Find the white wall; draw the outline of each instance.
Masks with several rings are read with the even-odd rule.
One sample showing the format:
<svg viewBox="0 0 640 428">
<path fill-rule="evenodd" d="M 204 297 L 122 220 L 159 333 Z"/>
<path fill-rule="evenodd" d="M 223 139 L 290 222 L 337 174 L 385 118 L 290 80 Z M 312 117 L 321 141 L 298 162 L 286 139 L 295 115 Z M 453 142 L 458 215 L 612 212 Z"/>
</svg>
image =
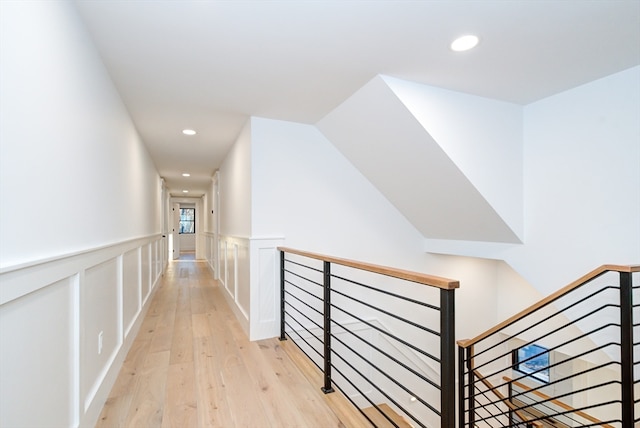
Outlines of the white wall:
<svg viewBox="0 0 640 428">
<path fill-rule="evenodd" d="M 221 165 L 217 175 L 217 189 L 219 193 L 219 203 L 218 212 L 220 216 L 219 223 L 218 239 L 209 240 L 214 245 L 218 245 L 217 251 L 218 259 L 215 263 L 220 267 L 217 275 L 226 291 L 225 295 L 246 333 L 250 335 L 249 327 L 250 313 L 249 295 L 250 285 L 249 281 L 250 269 L 248 252 L 251 229 L 252 204 L 251 199 L 252 186 L 251 161 L 252 152 L 251 141 L 251 121 L 248 121 Z M 216 186 L 212 185 L 212 193 L 216 191 Z"/>
<path fill-rule="evenodd" d="M 637 264 L 640 260 L 640 113 L 640 67 L 635 67 L 532 104 L 525 107 L 524 171 L 526 215 L 526 246 L 514 251 L 512 262 L 520 273 L 531 280 L 537 288 L 547 294 L 603 264 Z"/>
<path fill-rule="evenodd" d="M 161 272 L 162 182 L 71 2 L 46 1 L 4 2 L 0 2 L 0 159 L 0 317 L 0 426 L 93 426 L 139 325 Z M 99 353 L 98 337 L 102 331 L 103 345 Z"/>
<path fill-rule="evenodd" d="M 126 110 L 72 5 L 65 2 L 36 1 L 32 2 L 2 2 L 1 71 L 0 126 L 0 236 L 0 268 L 70 252 L 82 250 L 134 237 L 150 235 L 161 231 L 160 195 L 161 183 L 154 166 L 131 121 Z"/>
<path fill-rule="evenodd" d="M 218 256 L 218 220 L 219 216 L 218 197 L 218 180 L 219 174 L 217 171 L 213 176 L 211 185 L 203 198 L 204 214 L 204 257 L 207 261 L 212 272 L 213 270 L 214 278 L 219 279 Z"/>
<path fill-rule="evenodd" d="M 603 264 L 637 264 L 640 260 L 640 190 L 640 121 L 640 67 L 635 67 L 564 92 L 524 107 L 523 114 L 523 169 L 524 237 L 522 245 L 515 245 L 462 241 L 426 240 L 426 250 L 434 252 L 504 260 L 541 293 L 547 295 Z"/>
<path fill-rule="evenodd" d="M 473 184 L 511 229 L 521 240 L 523 233 L 523 188 L 522 107 L 518 105 L 457 92 L 383 76 L 384 82 L 389 86 L 426 130 Z M 428 206 L 432 201 L 421 200 Z"/>
<path fill-rule="evenodd" d="M 277 235 L 286 237 L 287 245 L 316 252 L 333 254 L 388 264 L 397 263 L 407 265 L 422 262 L 428 257 L 422 253 L 422 238 L 417 231 L 340 153 L 314 126 L 256 118 L 252 118 L 252 234 L 256 236 Z"/>
<path fill-rule="evenodd" d="M 196 246 L 196 235 L 194 234 L 181 234 L 179 235 L 180 243 L 180 248 L 181 252 L 185 251 L 190 252 L 195 252 Z"/>
<path fill-rule="evenodd" d="M 467 257 L 439 256 L 424 253 L 422 236 L 314 126 L 252 117 L 252 236 L 284 236 L 286 246 L 336 256 L 403 268 L 461 280 L 462 287 L 457 294 L 458 338 L 468 338 L 497 323 L 495 314 L 497 262 Z"/>
<path fill-rule="evenodd" d="M 640 236 L 640 173 L 638 169 L 640 145 L 638 87 L 640 68 L 634 68 L 527 106 L 522 112 L 508 117 L 523 124 L 509 124 L 511 131 L 523 129 L 523 147 L 509 152 L 515 161 L 522 155 L 522 182 L 524 245 L 427 240 L 427 250 L 464 257 L 441 258 L 423 254 L 420 248 L 422 237 L 406 220 L 313 126 L 253 118 L 238 142 L 230 154 L 228 165 L 239 165 L 238 160 L 250 152 L 251 177 L 240 175 L 241 185 L 251 182 L 251 203 L 230 200 L 238 210 L 223 210 L 228 219 L 231 212 L 242 215 L 251 212 L 250 236 L 284 236 L 288 246 L 406 268 L 462 279 L 458 306 L 473 311 L 478 303 L 487 304 L 486 324 L 505 318 L 535 301 L 535 297 L 548 294 L 604 263 L 637 263 L 640 258 L 640 246 L 634 237 Z M 459 325 L 470 333 L 482 327 L 476 322 L 467 327 L 463 320 Z M 496 289 L 508 290 L 496 309 Z M 241 217 L 243 226 L 234 229 L 246 231 L 246 217 Z M 506 260 L 508 269 L 493 260 Z M 227 169 L 226 180 L 236 179 Z M 467 266 L 483 265 L 479 272 Z M 475 257 L 486 258 L 486 263 L 477 262 Z"/>
<path fill-rule="evenodd" d="M 219 169 L 220 225 L 220 231 L 222 235 L 246 238 L 251 236 L 251 122 L 247 122 Z"/>
<path fill-rule="evenodd" d="M 220 277 L 230 302 L 242 324 L 252 337 L 262 337 L 272 326 L 273 296 L 277 297 L 277 282 L 267 272 L 278 271 L 273 266 L 274 243 L 281 242 L 290 247 L 460 279 L 464 286 L 458 293 L 457 305 L 459 309 L 458 336 L 464 338 L 471 337 L 496 323 L 495 311 L 496 293 L 495 283 L 497 261 L 425 254 L 423 237 L 314 126 L 253 117 L 224 161 L 219 174 L 221 226 L 219 255 Z M 236 249 L 243 249 L 250 246 L 251 260 L 235 256 Z M 472 313 L 482 315 L 471 321 L 464 316 Z M 251 265 L 251 276 L 246 271 Z"/>
<path fill-rule="evenodd" d="M 518 106 L 446 91 L 424 91 L 425 86 L 377 76 L 315 124 L 340 152 L 426 237 L 448 239 L 518 243 L 522 241 L 516 233 L 522 224 L 522 206 L 521 193 L 516 195 L 514 189 L 521 190 L 520 145 L 520 121 L 510 122 L 520 118 Z M 483 149 L 500 153 L 497 159 L 483 152 Z M 509 167 L 502 167 L 500 160 L 511 163 Z M 477 181 L 478 176 L 491 178 Z"/>
<path fill-rule="evenodd" d="M 217 230 L 217 218 L 219 214 L 219 207 L 217 206 L 218 180 L 219 173 L 217 171 L 212 178 L 211 184 L 203 198 L 204 214 L 204 231 L 208 233 L 215 233 Z"/>
</svg>

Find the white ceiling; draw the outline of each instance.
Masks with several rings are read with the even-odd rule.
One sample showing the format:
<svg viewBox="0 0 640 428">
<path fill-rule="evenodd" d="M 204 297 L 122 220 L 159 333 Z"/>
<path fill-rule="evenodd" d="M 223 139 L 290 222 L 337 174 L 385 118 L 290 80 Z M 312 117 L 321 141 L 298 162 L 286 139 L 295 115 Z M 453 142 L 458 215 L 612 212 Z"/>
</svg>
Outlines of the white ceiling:
<svg viewBox="0 0 640 428">
<path fill-rule="evenodd" d="M 268 1 L 264 0 L 240 1 L 118 1 L 76 0 L 77 7 L 158 169 L 175 195 L 183 196 L 182 189 L 190 189 L 190 197 L 204 194 L 214 173 L 250 115 L 314 124 L 376 75 L 382 74 L 514 103 L 525 104 L 633 66 L 640 64 L 640 0 L 544 0 L 350 1 Z M 469 33 L 480 35 L 480 46 L 468 53 L 453 53 L 448 47 L 454 37 Z M 199 132 L 192 138 L 180 134 L 183 128 L 193 128 Z M 192 176 L 185 180 L 180 173 L 189 172 Z"/>
</svg>

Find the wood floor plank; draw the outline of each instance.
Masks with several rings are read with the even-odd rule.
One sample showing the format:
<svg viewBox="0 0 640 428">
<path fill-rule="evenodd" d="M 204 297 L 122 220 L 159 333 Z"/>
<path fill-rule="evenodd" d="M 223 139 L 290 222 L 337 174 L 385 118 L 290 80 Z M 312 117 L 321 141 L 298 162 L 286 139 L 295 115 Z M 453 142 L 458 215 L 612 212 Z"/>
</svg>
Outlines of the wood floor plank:
<svg viewBox="0 0 640 428">
<path fill-rule="evenodd" d="M 136 337 L 136 341 L 151 341 L 157 325 L 159 317 L 151 315 L 152 314 L 148 314 L 145 318 L 142 323 L 137 336 Z"/>
<path fill-rule="evenodd" d="M 258 347 L 249 347 L 255 350 L 251 358 L 258 362 L 257 367 L 261 388 L 265 395 L 265 400 L 276 414 L 273 418 L 280 418 L 280 426 L 295 427 L 307 426 L 336 427 L 342 426 L 338 417 L 332 412 L 324 412 L 324 406 L 318 404 L 323 402 L 322 394 L 319 388 L 309 388 L 309 384 L 302 374 L 289 359 L 285 359 L 286 355 L 279 351 L 279 343 L 276 338 L 258 342 Z M 288 402 L 278 398 L 285 396 L 294 396 L 298 399 Z"/>
<path fill-rule="evenodd" d="M 167 405 L 164 411 L 162 423 L 162 428 L 199 428 L 198 422 L 197 409 L 195 405 L 181 404 L 183 405 Z"/>
<path fill-rule="evenodd" d="M 213 333 L 209 321 L 210 315 L 206 313 L 196 314 L 192 315 L 193 337 L 196 338 L 207 337 L 211 337 Z"/>
<path fill-rule="evenodd" d="M 174 330 L 173 325 L 157 325 L 153 337 L 151 341 L 150 348 L 149 352 L 153 352 L 168 351 L 171 349 Z"/>
<path fill-rule="evenodd" d="M 371 423 L 358 411 L 354 409 L 350 402 L 338 391 L 323 395 L 324 400 L 345 426 L 350 427 L 361 427 L 366 428 L 371 427 Z M 314 385 L 323 385 L 323 375 L 313 363 L 304 354 L 296 345 L 289 340 L 281 342 L 281 349 L 283 349 L 296 367 L 300 370 L 308 381 Z"/>
<path fill-rule="evenodd" d="M 192 405 L 195 409 L 196 403 L 195 378 L 194 365 L 186 362 L 182 364 L 172 364 L 168 366 L 167 383 L 167 388 L 165 398 L 166 401 L 172 404 L 181 404 Z"/>
<path fill-rule="evenodd" d="M 200 287 L 190 287 L 190 306 L 191 314 L 201 314 L 206 312 L 206 302 L 203 297 L 202 288 Z"/>
<path fill-rule="evenodd" d="M 193 363 L 193 331 L 191 327 L 191 323 L 187 326 L 180 326 L 176 325 L 172 336 L 170 364 L 187 363 Z"/>
<path fill-rule="evenodd" d="M 137 383 L 125 424 L 132 427 L 137 426 L 150 426 L 157 427 L 161 426 L 163 412 L 165 388 L 167 380 L 168 366 L 170 354 L 169 351 L 163 351 L 148 354 Z"/>
<path fill-rule="evenodd" d="M 224 386 L 224 381 L 219 374 L 218 364 L 214 360 L 213 338 L 209 337 L 202 337 L 198 338 L 194 338 L 194 362 L 197 375 L 196 382 L 196 389 L 198 404 L 198 420 L 199 426 L 206 427 L 218 427 L 233 426 L 231 415 Z"/>
<path fill-rule="evenodd" d="M 215 309 L 207 313 L 210 330 L 212 334 L 213 355 L 213 361 L 216 365 L 217 375 L 225 392 L 231 418 L 234 426 L 241 427 L 255 426 L 256 421 L 268 420 L 256 391 L 256 387 L 249 374 L 249 368 L 243 362 L 234 332 L 237 322 L 223 323 L 219 322 L 220 319 L 228 319 L 230 311 L 227 305 L 218 305 Z M 223 299 L 222 294 L 216 293 L 211 296 L 219 301 Z M 254 405 L 245 405 L 248 403 L 254 403 Z"/>
<path fill-rule="evenodd" d="M 119 375 L 112 388 L 110 396 L 115 397 L 123 395 L 131 395 L 137 381 L 137 376 L 141 371 L 149 349 L 150 341 L 146 340 L 134 341 L 134 342 L 124 362 Z"/>
<path fill-rule="evenodd" d="M 197 427 L 198 423 L 197 414 L 197 399 L 195 385 L 195 376 L 193 363 L 183 363 L 181 364 L 171 364 L 168 369 L 166 390 L 165 397 L 165 403 L 162 422 L 162 427 Z"/>
<path fill-rule="evenodd" d="M 374 423 L 377 427 L 384 428 L 391 428 L 396 426 L 400 428 L 412 428 L 412 425 L 396 412 L 388 405 L 383 403 L 384 404 L 379 404 L 377 409 L 372 406 L 362 410 Z M 387 417 L 382 414 L 383 412 Z"/>
<path fill-rule="evenodd" d="M 126 420 L 131 404 L 133 394 L 125 394 L 127 395 L 110 396 L 107 400 L 97 422 L 96 427 L 99 428 L 126 427 Z"/>
</svg>

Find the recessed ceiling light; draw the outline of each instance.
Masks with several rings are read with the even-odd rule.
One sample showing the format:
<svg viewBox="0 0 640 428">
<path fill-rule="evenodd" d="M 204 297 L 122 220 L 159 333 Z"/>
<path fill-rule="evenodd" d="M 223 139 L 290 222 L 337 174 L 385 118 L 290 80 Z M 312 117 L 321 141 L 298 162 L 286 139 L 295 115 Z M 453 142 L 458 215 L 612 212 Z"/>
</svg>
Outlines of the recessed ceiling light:
<svg viewBox="0 0 640 428">
<path fill-rule="evenodd" d="M 182 173 L 182 176 L 185 177 L 190 177 L 191 174 L 187 173 Z"/>
<path fill-rule="evenodd" d="M 182 132 L 183 134 L 191 136 L 196 134 L 196 131 L 191 129 L 184 129 Z"/>
<path fill-rule="evenodd" d="M 183 193 L 187 193 L 190 191 L 188 190 L 182 190 Z"/>
<path fill-rule="evenodd" d="M 466 35 L 458 38 L 453 41 L 450 46 L 453 51 L 460 52 L 469 50 L 478 45 L 479 39 L 476 35 Z"/>
</svg>

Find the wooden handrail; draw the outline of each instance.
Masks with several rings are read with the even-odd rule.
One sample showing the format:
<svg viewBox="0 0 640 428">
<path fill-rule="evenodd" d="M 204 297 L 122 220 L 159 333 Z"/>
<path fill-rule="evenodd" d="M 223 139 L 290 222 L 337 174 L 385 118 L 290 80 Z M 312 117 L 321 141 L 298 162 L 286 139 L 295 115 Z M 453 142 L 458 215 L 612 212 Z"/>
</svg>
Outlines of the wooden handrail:
<svg viewBox="0 0 640 428">
<path fill-rule="evenodd" d="M 431 275 L 378 265 L 313 253 L 285 247 L 276 248 L 280 251 L 328 262 L 350 267 L 405 280 L 435 287 L 448 290 L 459 288 L 459 281 Z"/>
<path fill-rule="evenodd" d="M 490 329 L 472 339 L 457 342 L 459 346 L 466 348 L 501 330 L 505 327 L 517 321 L 544 306 L 563 296 L 576 288 L 597 277 L 607 272 L 613 271 L 622 272 L 640 272 L 640 265 L 603 265 L 555 292 L 531 306 L 516 314 Z"/>
<path fill-rule="evenodd" d="M 541 392 L 533 389 L 528 386 L 520 382 L 514 380 L 504 375 L 502 379 L 526 391 L 538 396 L 544 400 L 548 400 L 552 403 L 568 411 L 572 412 L 581 417 L 599 425 L 606 428 L 613 428 L 613 425 L 606 424 L 592 416 L 584 412 L 577 410 L 570 406 Z"/>
<path fill-rule="evenodd" d="M 494 386 L 483 376 L 476 370 L 473 370 L 474 375 L 492 392 L 508 407 L 526 424 L 528 423 L 532 424 L 536 427 L 543 427 L 542 423 L 538 421 L 528 422 L 528 418 L 518 410 L 518 408 L 512 403 Z"/>
</svg>

